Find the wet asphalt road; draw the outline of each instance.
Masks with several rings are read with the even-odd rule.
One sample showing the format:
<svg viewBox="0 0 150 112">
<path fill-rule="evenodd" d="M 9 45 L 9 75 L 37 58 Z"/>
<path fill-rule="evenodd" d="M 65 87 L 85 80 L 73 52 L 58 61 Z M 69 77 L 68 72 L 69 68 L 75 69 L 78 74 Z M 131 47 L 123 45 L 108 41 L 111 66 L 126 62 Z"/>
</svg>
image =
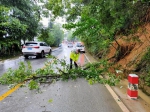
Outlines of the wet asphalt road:
<svg viewBox="0 0 150 112">
<path fill-rule="evenodd" d="M 110 94 L 104 85 L 99 84 L 89 85 L 87 81 L 84 79 L 78 79 L 75 81 L 69 81 L 67 82 L 59 81 L 53 84 L 45 84 L 41 85 L 41 89 L 39 94 L 38 92 L 34 90 L 35 91 L 28 90 L 28 87 L 20 88 L 2 101 L 0 103 L 0 112 L 122 112 L 122 111 Z M 62 49 L 58 49 L 52 53 L 57 56 L 59 58 L 67 57 L 66 60 L 69 64 L 69 59 L 68 57 L 70 52 L 72 48 L 67 48 L 65 44 Z M 45 58 L 41 59 L 28 59 L 30 60 L 34 70 L 38 68 L 43 67 L 44 63 L 44 62 L 48 59 Z M 0 89 L 3 91 L 0 91 L 0 95 L 6 91 L 6 86 L 4 86 L 0 85 Z M 0 70 L 4 70 L 4 66 L 3 69 L 0 66 Z"/>
<path fill-rule="evenodd" d="M 22 56 L 19 57 L 15 59 L 7 60 L 6 60 L 2 63 L 1 61 L 0 66 L 0 76 L 8 70 L 8 68 L 10 68 L 14 69 L 18 68 L 20 62 L 24 62 L 27 63 L 25 62 L 30 61 L 32 66 L 33 70 L 35 70 L 39 68 L 42 68 L 43 67 L 45 62 L 48 60 L 51 60 L 47 58 L 37 58 L 34 56 L 28 58 L 30 59 L 26 59 Z M 57 56 L 64 50 L 61 48 L 57 48 L 53 50 L 52 53 L 53 56 Z"/>
</svg>

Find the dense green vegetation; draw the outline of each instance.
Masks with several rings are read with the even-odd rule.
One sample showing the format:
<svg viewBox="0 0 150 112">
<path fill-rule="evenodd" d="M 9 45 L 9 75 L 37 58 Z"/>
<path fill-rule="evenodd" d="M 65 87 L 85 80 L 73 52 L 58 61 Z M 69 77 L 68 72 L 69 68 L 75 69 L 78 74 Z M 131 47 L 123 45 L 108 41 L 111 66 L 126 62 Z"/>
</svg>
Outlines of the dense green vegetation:
<svg viewBox="0 0 150 112">
<path fill-rule="evenodd" d="M 9 0 L 1 0 L 0 3 L 1 10 L 0 14 L 1 13 L 0 17 L 4 19 L 1 19 L 0 30 L 1 30 L 0 34 L 1 42 L 0 42 L 1 44 L 7 41 L 8 42 L 7 45 L 9 42 L 13 42 L 16 41 L 21 42 L 21 39 L 25 41 L 26 40 L 33 40 L 34 36 L 36 36 L 37 35 L 38 25 L 40 18 L 39 14 L 40 8 L 34 1 L 26 0 L 15 1 Z"/>
<path fill-rule="evenodd" d="M 38 36 L 38 40 L 44 41 L 48 43 L 49 45 L 54 46 L 59 46 L 59 45 L 62 41 L 64 37 L 64 33 L 62 29 L 61 30 L 61 25 L 59 24 L 55 24 L 52 22 L 50 22 L 48 26 L 48 28 L 44 28 L 41 30 L 41 34 Z"/>
<path fill-rule="evenodd" d="M 48 25 L 48 29 L 44 27 L 41 22 L 42 17 L 47 17 L 48 15 L 48 11 L 45 11 L 43 6 L 38 4 L 38 2 L 42 2 L 42 0 L 37 1 L 33 0 L 21 0 L 17 1 L 7 0 L 1 0 L 0 3 L 0 58 L 6 57 L 17 53 L 21 51 L 21 44 L 24 44 L 26 40 L 27 41 L 33 41 L 35 37 L 41 37 L 40 40 L 45 41 L 43 40 L 47 40 L 46 42 L 52 46 L 58 46 L 59 42 L 60 44 L 63 38 L 63 32 L 60 25 L 55 25 L 50 29 Z M 48 32 L 48 35 L 45 35 L 45 31 Z"/>
<path fill-rule="evenodd" d="M 55 16 L 54 17 L 54 18 L 58 16 L 66 17 L 66 19 L 68 23 L 64 25 L 64 29 L 65 28 L 69 29 L 67 30 L 74 29 L 74 36 L 78 36 L 85 44 L 87 46 L 88 50 L 95 54 L 96 54 L 103 50 L 107 50 L 108 46 L 110 46 L 112 42 L 114 39 L 119 46 L 119 44 L 117 41 L 115 36 L 119 34 L 128 35 L 135 32 L 136 30 L 138 25 L 142 24 L 149 21 L 146 16 L 148 12 L 149 8 L 149 0 L 124 0 L 126 1 L 118 0 L 73 0 L 67 1 L 69 0 L 63 0 L 63 3 L 61 0 L 57 0 L 55 1 L 49 0 L 46 5 L 47 9 L 51 10 Z"/>
<path fill-rule="evenodd" d="M 5 0 L 1 0 L 0 5 L 1 5 L 0 12 L 0 19 L 1 17 L 0 24 L 0 44 L 11 44 L 15 42 L 20 43 L 20 40 L 33 40 L 35 37 L 42 37 L 43 40 L 47 40 L 41 36 L 46 35 L 52 38 L 47 43 L 58 45 L 59 39 L 54 40 L 55 37 L 53 35 L 57 35 L 49 28 L 44 28 L 40 23 L 41 17 L 43 16 L 47 17 L 49 16 L 52 22 L 55 18 L 60 17 L 66 18 L 68 24 L 64 24 L 63 27 L 74 32 L 72 37 L 77 37 L 83 41 L 87 47 L 90 52 L 97 54 L 102 50 L 106 51 L 108 47 L 113 44 L 111 44 L 114 39 L 119 46 L 115 36 L 119 34 L 120 35 L 128 35 L 135 32 L 137 28 L 137 26 L 146 22 L 149 22 L 149 17 L 146 16 L 149 11 L 149 0 L 124 0 L 126 1 L 118 0 L 106 0 L 108 1 L 102 0 L 69 0 L 71 1 L 65 0 L 48 0 L 46 3 L 42 0 L 35 1 L 33 0 L 23 0 L 17 1 Z M 63 34 L 58 34 L 56 37 L 60 36 Z M 38 5 L 39 2 L 44 4 Z M 52 12 L 50 14 L 48 10 Z"/>
</svg>

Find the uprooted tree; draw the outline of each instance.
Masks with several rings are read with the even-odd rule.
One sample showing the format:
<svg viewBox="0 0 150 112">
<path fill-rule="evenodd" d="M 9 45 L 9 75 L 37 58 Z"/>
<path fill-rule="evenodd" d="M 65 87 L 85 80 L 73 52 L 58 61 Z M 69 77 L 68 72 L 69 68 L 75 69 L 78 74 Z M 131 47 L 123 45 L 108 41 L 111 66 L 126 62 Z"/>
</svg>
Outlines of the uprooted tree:
<svg viewBox="0 0 150 112">
<path fill-rule="evenodd" d="M 119 77 L 116 77 L 115 75 L 108 72 L 109 65 L 108 65 L 107 61 L 103 60 L 98 63 L 89 64 L 91 63 L 86 64 L 83 68 L 79 67 L 78 69 L 69 69 L 69 64 L 66 63 L 65 59 L 58 60 L 56 57 L 48 56 L 53 59 L 51 61 L 47 61 L 44 68 L 37 69 L 36 71 L 33 71 L 30 62 L 27 62 L 27 66 L 24 62 L 21 62 L 18 68 L 19 69 L 14 70 L 10 69 L 5 73 L 3 75 L 0 79 L 0 84 L 9 85 L 12 87 L 16 86 L 18 84 L 22 84 L 26 83 L 31 90 L 35 89 L 39 89 L 41 83 L 51 83 L 62 80 L 65 81 L 70 80 L 68 79 L 75 80 L 78 78 L 85 78 L 89 83 L 90 84 L 99 83 L 103 84 L 116 85 L 117 82 L 119 82 Z M 107 78 L 105 77 L 106 75 L 107 77 Z"/>
</svg>

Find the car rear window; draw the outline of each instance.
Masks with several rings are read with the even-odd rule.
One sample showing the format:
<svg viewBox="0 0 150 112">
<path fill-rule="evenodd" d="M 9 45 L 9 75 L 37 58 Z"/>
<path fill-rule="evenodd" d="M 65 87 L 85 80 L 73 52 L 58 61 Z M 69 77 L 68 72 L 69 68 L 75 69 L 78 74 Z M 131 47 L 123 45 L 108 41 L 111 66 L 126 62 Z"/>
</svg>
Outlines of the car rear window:
<svg viewBox="0 0 150 112">
<path fill-rule="evenodd" d="M 26 43 L 25 46 L 37 46 L 39 44 L 37 43 Z"/>
</svg>

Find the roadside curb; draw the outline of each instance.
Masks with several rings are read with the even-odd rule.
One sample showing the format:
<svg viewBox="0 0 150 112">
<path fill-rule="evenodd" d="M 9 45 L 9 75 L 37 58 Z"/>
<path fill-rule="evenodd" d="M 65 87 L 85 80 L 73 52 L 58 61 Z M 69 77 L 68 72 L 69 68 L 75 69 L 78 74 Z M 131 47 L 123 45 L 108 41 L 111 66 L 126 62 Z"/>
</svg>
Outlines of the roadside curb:
<svg viewBox="0 0 150 112">
<path fill-rule="evenodd" d="M 56 51 L 56 50 L 60 48 L 58 47 L 54 48 L 52 48 L 52 52 Z"/>
<path fill-rule="evenodd" d="M 120 99 L 118 96 L 108 84 L 105 85 L 105 86 L 110 93 L 113 97 L 114 99 L 117 103 L 123 112 L 131 112 L 129 110 Z M 85 53 L 84 55 L 88 62 L 92 63 L 89 59 L 87 55 L 86 57 Z"/>
<path fill-rule="evenodd" d="M 0 59 L 0 63 L 1 65 L 3 61 L 1 60 L 3 59 Z"/>
</svg>

